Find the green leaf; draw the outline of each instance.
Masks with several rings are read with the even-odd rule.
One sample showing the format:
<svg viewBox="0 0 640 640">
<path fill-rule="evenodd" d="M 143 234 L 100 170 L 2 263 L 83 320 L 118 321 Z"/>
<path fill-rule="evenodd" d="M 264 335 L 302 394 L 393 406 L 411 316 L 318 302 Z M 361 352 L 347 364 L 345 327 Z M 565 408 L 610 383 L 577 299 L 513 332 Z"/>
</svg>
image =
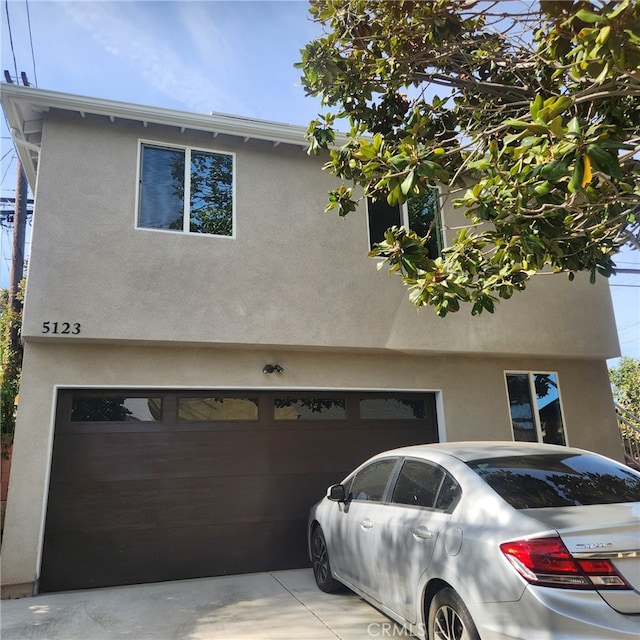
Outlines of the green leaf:
<svg viewBox="0 0 640 640">
<path fill-rule="evenodd" d="M 541 95 L 537 94 L 534 100 L 530 105 L 530 113 L 533 120 L 535 120 L 538 116 L 538 114 L 543 105 L 543 99 Z"/>
<path fill-rule="evenodd" d="M 600 44 L 604 44 L 609 37 L 611 32 L 611 27 L 610 25 L 606 25 L 601 29 L 597 36 L 596 41 Z"/>
<path fill-rule="evenodd" d="M 543 196 L 548 194 L 552 190 L 553 186 L 548 180 L 543 182 L 539 183 L 538 182 L 534 188 L 534 193 L 538 196 Z"/>
<path fill-rule="evenodd" d="M 390 164 L 397 170 L 401 171 L 409 164 L 409 160 L 404 154 L 399 154 L 394 156 L 389 159 Z"/>
<path fill-rule="evenodd" d="M 573 174 L 568 186 L 570 192 L 575 194 L 582 188 L 582 184 L 584 176 L 584 163 L 582 158 L 578 158 L 575 164 Z"/>
<path fill-rule="evenodd" d="M 506 125 L 514 128 L 525 129 L 534 134 L 544 134 L 548 132 L 548 127 L 545 125 L 513 119 L 510 118 L 504 121 Z"/>
<path fill-rule="evenodd" d="M 491 160 L 488 158 L 483 158 L 469 163 L 469 168 L 478 170 L 483 171 L 488 170 L 491 166 Z"/>
<path fill-rule="evenodd" d="M 415 179 L 415 175 L 412 169 L 407 175 L 401 185 L 401 190 L 404 195 L 407 195 L 412 189 L 414 185 Z"/>
<path fill-rule="evenodd" d="M 387 198 L 387 203 L 391 206 L 396 206 L 400 204 L 402 200 L 401 201 L 402 191 L 400 185 L 398 185 L 389 191 Z"/>
<path fill-rule="evenodd" d="M 505 125 L 515 128 L 522 129 L 527 129 L 531 123 L 529 122 L 512 118 L 509 118 L 505 121 Z"/>
<path fill-rule="evenodd" d="M 573 102 L 572 98 L 568 96 L 561 96 L 554 100 L 551 98 L 548 105 L 544 105 L 549 109 L 548 119 L 552 119 L 554 118 L 566 110 Z"/>
<path fill-rule="evenodd" d="M 549 128 L 554 135 L 558 138 L 562 138 L 565 132 L 562 121 L 562 116 L 558 115 L 549 122 Z"/>
<path fill-rule="evenodd" d="M 605 149 L 597 143 L 592 143 L 587 145 L 586 152 L 589 157 L 603 173 L 609 176 L 618 178 L 622 178 L 622 173 L 617 155 L 612 155 Z"/>
<path fill-rule="evenodd" d="M 568 124 L 568 130 L 569 134 L 576 136 L 580 136 L 582 131 L 579 119 L 574 116 Z"/>
<path fill-rule="evenodd" d="M 594 13 L 586 9 L 581 9 L 574 15 L 583 22 L 587 23 L 594 24 L 606 21 L 606 18 L 600 15 Z"/>
</svg>

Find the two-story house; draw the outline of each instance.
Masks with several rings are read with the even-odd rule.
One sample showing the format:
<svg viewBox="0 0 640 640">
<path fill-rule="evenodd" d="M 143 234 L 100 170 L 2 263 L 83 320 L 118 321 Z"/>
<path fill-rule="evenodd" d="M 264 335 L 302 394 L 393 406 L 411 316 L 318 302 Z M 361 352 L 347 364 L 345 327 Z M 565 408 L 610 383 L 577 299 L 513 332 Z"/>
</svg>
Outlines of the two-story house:
<svg viewBox="0 0 640 640">
<path fill-rule="evenodd" d="M 412 225 L 435 221 L 445 243 L 448 228 L 465 221 L 445 197 L 429 198 L 412 212 L 366 207 L 344 219 L 323 212 L 332 178 L 320 170 L 324 160 L 305 154 L 304 128 L 219 114 L 200 115 L 3 84 L 1 101 L 36 200 L 23 327 L 24 362 L 2 553 L 2 579 L 6 596 L 307 566 L 305 524 L 309 507 L 349 470 L 375 452 L 402 444 L 451 440 L 535 440 L 571 444 L 622 459 L 606 364 L 619 351 L 607 283 L 592 286 L 583 277 L 542 276 L 491 315 L 474 318 L 465 310 L 442 319 L 430 310 L 415 311 L 402 284 L 365 255 L 383 227 L 397 220 Z"/>
</svg>

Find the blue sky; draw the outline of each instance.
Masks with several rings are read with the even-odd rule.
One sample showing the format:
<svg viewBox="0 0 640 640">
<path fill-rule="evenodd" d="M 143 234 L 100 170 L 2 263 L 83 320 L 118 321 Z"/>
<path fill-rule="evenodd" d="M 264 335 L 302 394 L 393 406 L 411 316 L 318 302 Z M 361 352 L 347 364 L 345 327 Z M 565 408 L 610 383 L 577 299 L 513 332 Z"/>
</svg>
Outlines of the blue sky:
<svg viewBox="0 0 640 640">
<path fill-rule="evenodd" d="M 199 1 L 115 0 L 107 2 L 96 0 L 4 0 L 1 13 L 2 70 L 7 69 L 12 75 L 25 71 L 31 84 L 44 89 L 202 113 L 214 111 L 295 124 L 306 125 L 320 110 L 317 101 L 306 97 L 298 83 L 299 73 L 293 66 L 303 45 L 319 33 L 319 27 L 308 20 L 306 0 L 205 0 Z M 640 274 L 621 274 L 610 280 L 622 354 L 640 358 Z M 0 169 L 2 197 L 13 197 L 15 190 L 15 154 L 3 119 Z M 3 229 L 1 236 L 0 286 L 7 286 L 12 235 Z M 619 256 L 619 267 L 640 269 L 640 252 L 634 251 Z"/>
</svg>

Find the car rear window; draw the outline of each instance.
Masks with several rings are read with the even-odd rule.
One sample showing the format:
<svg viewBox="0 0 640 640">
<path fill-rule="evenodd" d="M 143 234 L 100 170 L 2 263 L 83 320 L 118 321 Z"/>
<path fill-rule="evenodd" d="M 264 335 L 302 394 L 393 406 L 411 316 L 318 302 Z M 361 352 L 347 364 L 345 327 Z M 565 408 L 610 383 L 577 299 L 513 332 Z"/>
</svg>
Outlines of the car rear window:
<svg viewBox="0 0 640 640">
<path fill-rule="evenodd" d="M 623 465 L 589 454 L 545 454 L 539 455 L 487 458 L 467 463 L 484 481 L 512 506 L 518 509 L 619 503 L 640 501 L 640 474 Z"/>
</svg>

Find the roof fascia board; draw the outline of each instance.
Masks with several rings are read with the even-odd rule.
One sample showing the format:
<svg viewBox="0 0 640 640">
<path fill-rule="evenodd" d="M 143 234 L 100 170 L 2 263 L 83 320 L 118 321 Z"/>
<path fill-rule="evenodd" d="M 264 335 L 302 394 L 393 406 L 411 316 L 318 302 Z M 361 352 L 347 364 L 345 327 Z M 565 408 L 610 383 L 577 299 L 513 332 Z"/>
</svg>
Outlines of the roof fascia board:
<svg viewBox="0 0 640 640">
<path fill-rule="evenodd" d="M 170 109 L 137 105 L 129 103 L 62 93 L 41 89 L 2 83 L 3 104 L 8 101 L 24 102 L 41 110 L 56 109 L 78 113 L 82 115 L 91 114 L 106 116 L 113 120 L 121 119 L 161 125 L 202 131 L 287 144 L 306 147 L 305 128 L 300 126 L 253 119 L 217 113 L 206 115 Z"/>
<path fill-rule="evenodd" d="M 39 147 L 27 144 L 24 131 L 24 122 L 19 107 L 18 103 L 14 100 L 6 98 L 5 86 L 12 86 L 3 84 L 0 93 L 0 97 L 10 129 L 11 136 L 15 144 L 17 153 L 21 164 L 29 185 L 34 192 L 37 173 L 37 162 L 31 154 L 34 152 L 39 155 Z"/>
</svg>

